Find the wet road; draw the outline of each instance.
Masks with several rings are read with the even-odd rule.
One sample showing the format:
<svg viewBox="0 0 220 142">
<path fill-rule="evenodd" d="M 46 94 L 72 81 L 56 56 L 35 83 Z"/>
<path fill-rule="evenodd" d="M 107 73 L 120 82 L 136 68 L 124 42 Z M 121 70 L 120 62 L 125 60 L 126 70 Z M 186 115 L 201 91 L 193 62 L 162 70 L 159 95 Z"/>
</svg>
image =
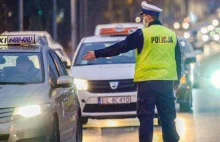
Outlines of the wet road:
<svg viewBox="0 0 220 142">
<path fill-rule="evenodd" d="M 176 120 L 177 128 L 179 134 L 181 138 L 180 142 L 219 142 L 220 140 L 220 91 L 219 95 L 207 94 L 203 90 L 193 89 L 193 100 L 194 98 L 193 107 L 193 113 L 179 113 Z M 84 138 L 83 142 L 138 142 L 138 129 L 139 123 L 137 119 L 114 119 L 110 120 L 89 120 L 88 124 L 84 126 Z M 154 135 L 153 142 L 162 142 L 162 138 L 161 127 L 157 126 L 157 122 L 155 119 Z"/>
</svg>

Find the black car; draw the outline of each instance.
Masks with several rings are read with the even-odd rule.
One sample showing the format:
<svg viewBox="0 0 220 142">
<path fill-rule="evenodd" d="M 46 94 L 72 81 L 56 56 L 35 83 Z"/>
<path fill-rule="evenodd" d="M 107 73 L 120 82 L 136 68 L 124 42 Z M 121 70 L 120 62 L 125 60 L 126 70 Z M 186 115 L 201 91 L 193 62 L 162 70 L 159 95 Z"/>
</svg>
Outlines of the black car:
<svg viewBox="0 0 220 142">
<path fill-rule="evenodd" d="M 178 39 L 182 52 L 183 57 L 182 66 L 183 70 L 182 71 L 183 74 L 181 80 L 181 85 L 179 89 L 176 93 L 177 101 L 180 105 L 180 111 L 182 112 L 186 112 L 191 111 L 192 105 L 192 90 L 194 83 L 194 76 L 195 68 L 197 65 L 196 57 L 196 53 L 193 48 L 189 41 L 187 39 L 179 37 Z"/>
</svg>

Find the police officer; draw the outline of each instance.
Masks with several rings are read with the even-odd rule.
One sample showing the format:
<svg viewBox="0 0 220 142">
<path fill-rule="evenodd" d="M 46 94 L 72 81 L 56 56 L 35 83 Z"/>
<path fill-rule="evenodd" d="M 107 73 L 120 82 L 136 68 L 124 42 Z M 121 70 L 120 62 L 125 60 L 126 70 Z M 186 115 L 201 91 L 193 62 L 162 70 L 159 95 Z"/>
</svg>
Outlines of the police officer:
<svg viewBox="0 0 220 142">
<path fill-rule="evenodd" d="M 143 17 L 143 21 L 147 26 L 146 28 L 140 29 L 126 37 L 126 39 L 111 46 L 104 49 L 93 51 L 89 51 L 84 57 L 85 60 L 90 60 L 101 57 L 106 57 L 115 56 L 127 52 L 131 50 L 136 49 L 137 54 L 136 59 L 136 63 L 134 80 L 137 84 L 137 88 L 138 92 L 137 97 L 137 116 L 140 122 L 139 133 L 139 142 L 152 142 L 153 136 L 153 128 L 154 110 L 156 105 L 161 122 L 162 126 L 163 138 L 164 142 L 175 142 L 179 141 L 179 136 L 176 130 L 175 123 L 176 114 L 174 93 L 173 89 L 177 89 L 180 83 L 181 73 L 181 53 L 179 44 L 175 33 L 169 29 L 163 26 L 159 20 L 159 14 L 163 10 L 155 6 L 148 4 L 144 0 L 141 5 L 142 7 L 141 14 Z"/>
</svg>

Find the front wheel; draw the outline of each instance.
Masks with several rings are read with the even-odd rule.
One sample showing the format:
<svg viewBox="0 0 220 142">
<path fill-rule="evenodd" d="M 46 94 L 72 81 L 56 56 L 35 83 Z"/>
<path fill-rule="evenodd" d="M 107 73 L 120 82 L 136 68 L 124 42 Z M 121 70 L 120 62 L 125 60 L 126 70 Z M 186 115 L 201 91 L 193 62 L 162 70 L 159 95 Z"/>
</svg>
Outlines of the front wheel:
<svg viewBox="0 0 220 142">
<path fill-rule="evenodd" d="M 59 126 L 58 122 L 56 118 L 53 118 L 52 128 L 52 132 L 50 138 L 50 142 L 60 142 L 60 135 L 59 130 Z"/>
<path fill-rule="evenodd" d="M 188 96 L 187 101 L 183 103 L 180 103 L 180 112 L 191 112 L 192 110 L 192 92 L 190 92 Z"/>
</svg>

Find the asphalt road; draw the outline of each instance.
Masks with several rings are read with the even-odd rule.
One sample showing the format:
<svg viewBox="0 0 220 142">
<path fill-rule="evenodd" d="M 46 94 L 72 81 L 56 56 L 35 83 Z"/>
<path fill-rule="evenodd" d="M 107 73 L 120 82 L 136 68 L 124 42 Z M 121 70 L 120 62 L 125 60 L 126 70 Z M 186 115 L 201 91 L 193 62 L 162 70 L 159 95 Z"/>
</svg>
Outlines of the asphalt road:
<svg viewBox="0 0 220 142">
<path fill-rule="evenodd" d="M 179 134 L 181 138 L 180 142 L 219 142 L 220 140 L 220 93 L 218 97 L 218 95 L 206 94 L 203 90 L 194 89 L 193 92 L 193 100 L 194 98 L 193 107 L 193 113 L 179 113 L 176 120 L 177 128 Z M 138 142 L 138 129 L 139 123 L 137 119 L 122 119 L 100 120 L 94 120 L 90 119 L 87 125 L 84 126 L 84 131 L 83 142 Z M 161 127 L 157 126 L 157 122 L 155 119 L 154 135 L 153 142 L 162 142 L 162 138 Z"/>
</svg>

